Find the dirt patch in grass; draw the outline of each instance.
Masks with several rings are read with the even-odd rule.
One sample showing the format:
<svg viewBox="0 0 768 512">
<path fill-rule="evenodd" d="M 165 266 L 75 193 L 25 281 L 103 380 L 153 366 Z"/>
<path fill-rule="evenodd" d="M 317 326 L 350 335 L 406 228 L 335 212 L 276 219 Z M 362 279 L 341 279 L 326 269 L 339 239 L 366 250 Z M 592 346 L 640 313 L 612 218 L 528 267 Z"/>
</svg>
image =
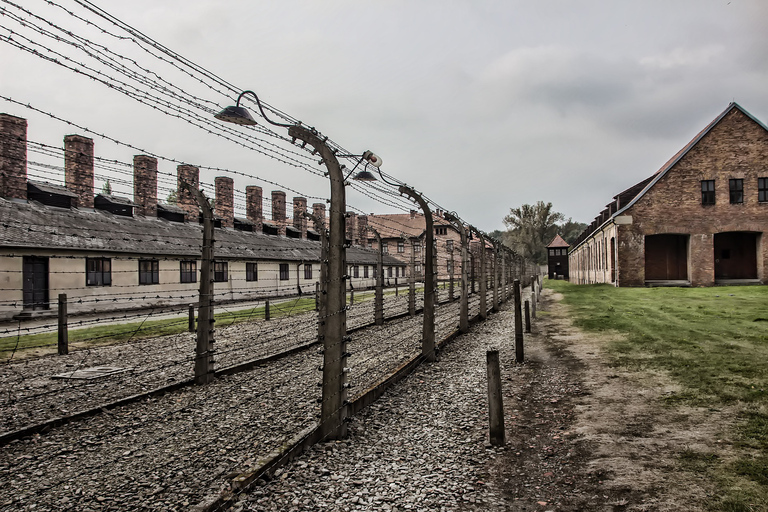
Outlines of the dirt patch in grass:
<svg viewBox="0 0 768 512">
<path fill-rule="evenodd" d="M 612 358 L 605 352 L 605 345 L 620 335 L 586 333 L 574 327 L 560 294 L 545 289 L 540 307 L 541 312 L 531 335 L 526 337 L 526 364 L 516 366 L 509 378 L 512 391 L 505 400 L 509 446 L 491 463 L 494 485 L 507 489 L 515 510 L 699 511 L 728 505 L 718 501 L 714 482 L 706 475 L 712 464 L 732 460 L 732 441 L 726 433 L 735 431 L 735 414 L 731 407 L 694 407 L 674 402 L 674 408 L 666 400 L 683 392 L 664 372 L 626 369 L 611 365 Z M 760 460 L 742 469 L 746 472 L 760 471 Z"/>
</svg>

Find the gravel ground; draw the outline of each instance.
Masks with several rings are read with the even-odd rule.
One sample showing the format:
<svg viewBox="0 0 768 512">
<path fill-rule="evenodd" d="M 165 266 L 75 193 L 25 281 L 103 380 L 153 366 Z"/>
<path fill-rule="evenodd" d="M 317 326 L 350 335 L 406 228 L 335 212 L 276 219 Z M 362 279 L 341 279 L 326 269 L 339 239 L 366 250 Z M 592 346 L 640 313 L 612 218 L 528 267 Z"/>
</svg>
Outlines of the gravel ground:
<svg viewBox="0 0 768 512">
<path fill-rule="evenodd" d="M 194 373 L 195 333 L 182 334 L 152 338 L 106 346 L 96 346 L 72 351 L 66 356 L 51 355 L 35 358 L 25 358 L 0 365 L 0 432 L 8 432 L 110 403 L 117 400 L 192 378 Z M 315 341 L 317 336 L 317 316 L 314 311 L 294 316 L 273 318 L 269 321 L 253 321 L 217 328 L 215 335 L 217 355 L 216 368 L 222 368 L 280 353 Z M 97 366 L 125 367 L 128 371 L 93 380 L 52 379 L 54 375 Z M 348 313 L 348 328 L 352 329 L 373 323 L 374 312 L 372 299 L 354 304 Z M 407 295 L 385 295 L 385 312 L 388 317 L 408 312 Z M 423 294 L 417 294 L 417 307 L 423 306 Z M 441 291 L 440 300 L 447 300 L 447 292 Z M 182 318 L 181 323 L 186 325 L 187 320 Z"/>
<path fill-rule="evenodd" d="M 486 322 L 473 327 L 470 332 L 457 338 L 442 351 L 438 362 L 421 366 L 367 409 L 351 419 L 348 438 L 342 441 L 318 444 L 284 468 L 277 470 L 269 481 L 259 480 L 240 496 L 233 510 L 284 511 L 326 510 L 331 511 L 402 510 L 440 511 L 447 510 L 502 510 L 512 503 L 511 497 L 489 485 L 490 463 L 505 452 L 506 448 L 492 448 L 488 443 L 486 351 L 491 348 L 499 349 L 503 375 L 514 370 L 514 345 L 513 316 L 510 302 Z"/>
<path fill-rule="evenodd" d="M 0 510 L 182 510 L 225 488 L 233 475 L 259 464 L 259 459 L 317 421 L 321 356 L 311 349 L 259 366 L 253 370 L 225 377 L 203 387 L 189 387 L 122 407 L 7 444 L 0 455 L 0 482 L 5 492 L 0 501 Z M 351 340 L 352 398 L 374 384 L 420 350 L 421 317 L 408 317 L 355 333 Z M 220 352 L 236 352 L 237 343 L 273 338 L 294 346 L 302 335 L 314 337 L 315 316 L 271 321 L 268 336 L 257 330 L 268 323 L 241 324 L 216 331 Z M 131 344 L 86 351 L 88 364 L 134 364 L 136 358 L 164 361 L 159 373 L 184 365 L 169 365 L 178 352 L 188 350 L 192 335 L 180 335 L 169 341 L 152 340 L 134 348 Z M 47 404 L 68 410 L 82 409 L 90 397 L 96 403 L 131 386 L 127 377 L 123 380 L 100 381 L 91 388 L 66 386 L 53 390 L 40 383 L 34 400 L 16 401 L 14 405 L 40 403 L 45 413 L 35 417 L 50 417 Z M 4 366 L 4 375 L 16 375 L 21 381 L 13 383 L 14 394 L 31 385 L 40 372 L 24 378 L 24 372 L 50 364 L 50 357 Z M 438 307 L 436 326 L 438 340 L 451 333 L 458 322 L 458 302 Z M 140 386 L 155 387 L 146 382 L 148 374 L 140 374 Z M 169 379 L 167 373 L 156 382 Z M 247 359 L 254 354 L 249 347 Z"/>
</svg>

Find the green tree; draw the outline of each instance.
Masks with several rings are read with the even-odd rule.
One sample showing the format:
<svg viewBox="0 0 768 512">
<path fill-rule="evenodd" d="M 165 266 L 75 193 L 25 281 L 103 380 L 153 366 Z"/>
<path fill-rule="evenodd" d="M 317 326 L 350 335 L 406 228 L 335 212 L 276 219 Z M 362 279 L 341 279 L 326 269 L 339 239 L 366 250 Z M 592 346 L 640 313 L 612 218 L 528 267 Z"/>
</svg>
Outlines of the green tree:
<svg viewBox="0 0 768 512">
<path fill-rule="evenodd" d="M 578 237 L 586 228 L 587 224 L 579 222 L 573 221 L 569 217 L 562 225 L 558 226 L 558 234 L 567 242 L 572 245 Z"/>
<path fill-rule="evenodd" d="M 112 188 L 108 178 L 103 185 L 102 188 L 102 194 L 109 195 L 113 194 L 112 193 Z"/>
<path fill-rule="evenodd" d="M 172 190 L 168 195 L 166 199 L 166 203 L 170 205 L 176 205 L 178 201 L 177 194 L 175 190 Z"/>
<path fill-rule="evenodd" d="M 518 208 L 511 208 L 509 214 L 502 219 L 508 230 L 504 235 L 504 241 L 521 254 L 539 264 L 546 263 L 546 246 L 559 231 L 559 227 L 557 223 L 564 220 L 564 216 L 560 212 L 554 212 L 552 202 L 546 203 L 539 201 L 534 205 L 525 204 Z"/>
</svg>

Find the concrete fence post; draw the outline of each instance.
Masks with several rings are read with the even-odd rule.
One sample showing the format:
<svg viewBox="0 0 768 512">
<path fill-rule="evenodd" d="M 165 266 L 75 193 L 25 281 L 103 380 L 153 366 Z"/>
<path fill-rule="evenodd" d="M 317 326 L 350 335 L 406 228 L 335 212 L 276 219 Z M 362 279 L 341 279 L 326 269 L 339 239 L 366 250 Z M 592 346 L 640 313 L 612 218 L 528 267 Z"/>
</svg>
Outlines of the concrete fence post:
<svg viewBox="0 0 768 512">
<path fill-rule="evenodd" d="M 68 355 L 68 325 L 67 302 L 67 294 L 62 293 L 58 295 L 58 333 L 57 337 L 58 343 L 58 355 Z"/>
<path fill-rule="evenodd" d="M 269 299 L 266 299 L 265 301 L 264 316 L 266 321 L 270 320 L 270 303 Z"/>
<path fill-rule="evenodd" d="M 520 282 L 517 278 L 514 282 L 514 296 L 515 318 L 515 342 L 516 362 L 521 364 L 524 360 L 523 335 L 523 324 L 521 302 Z"/>
<path fill-rule="evenodd" d="M 489 435 L 491 444 L 495 446 L 505 446 L 505 435 L 504 416 L 499 359 L 499 354 L 498 350 L 487 351 L 487 369 L 488 391 L 489 413 Z"/>
<path fill-rule="evenodd" d="M 530 334 L 531 330 L 531 326 L 530 305 L 530 301 L 526 300 L 524 305 L 525 313 L 525 332 Z"/>
<path fill-rule="evenodd" d="M 195 332 L 196 330 L 195 315 L 195 309 L 194 305 L 189 305 L 188 310 L 188 331 L 191 332 Z"/>
</svg>

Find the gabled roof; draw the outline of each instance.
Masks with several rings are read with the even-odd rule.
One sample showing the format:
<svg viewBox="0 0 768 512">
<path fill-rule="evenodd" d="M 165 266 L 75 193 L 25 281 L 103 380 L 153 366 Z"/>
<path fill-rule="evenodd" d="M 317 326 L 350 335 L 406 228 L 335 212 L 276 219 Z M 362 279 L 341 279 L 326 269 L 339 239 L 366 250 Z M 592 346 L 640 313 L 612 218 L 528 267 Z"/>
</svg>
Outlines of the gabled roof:
<svg viewBox="0 0 768 512">
<path fill-rule="evenodd" d="M 735 108 L 768 132 L 768 127 L 752 115 L 737 103 L 731 102 L 726 109 L 722 112 L 664 164 L 658 171 L 648 178 L 627 189 L 614 197 L 618 202 L 618 209 L 603 222 L 598 222 L 598 227 L 614 217 L 621 215 L 641 198 L 684 157 L 721 121 Z M 588 227 L 580 236 L 574 247 L 580 245 L 583 241 L 588 239 L 595 230 Z"/>
<path fill-rule="evenodd" d="M 629 203 L 619 209 L 613 216 L 620 215 L 624 211 L 633 205 L 649 190 L 704 137 L 728 114 L 733 110 L 737 109 L 767 131 L 768 129 L 765 125 L 753 116 L 737 103 L 731 102 L 726 109 L 711 122 L 702 130 L 687 144 L 663 165 L 650 179 L 640 192 L 635 195 Z"/>
<path fill-rule="evenodd" d="M 563 247 L 565 248 L 570 247 L 570 243 L 569 245 L 558 233 L 551 242 L 545 247 L 550 248 L 559 248 Z"/>
<path fill-rule="evenodd" d="M 400 238 L 404 236 L 408 238 L 415 238 L 419 237 L 424 233 L 426 225 L 424 215 L 420 213 L 416 213 L 413 217 L 409 214 L 391 214 L 379 215 L 371 214 L 367 216 L 369 226 L 376 229 L 383 239 L 392 238 Z M 449 222 L 433 213 L 433 220 L 434 226 L 445 226 L 453 229 Z M 367 235 L 372 238 L 372 234 Z"/>
</svg>

